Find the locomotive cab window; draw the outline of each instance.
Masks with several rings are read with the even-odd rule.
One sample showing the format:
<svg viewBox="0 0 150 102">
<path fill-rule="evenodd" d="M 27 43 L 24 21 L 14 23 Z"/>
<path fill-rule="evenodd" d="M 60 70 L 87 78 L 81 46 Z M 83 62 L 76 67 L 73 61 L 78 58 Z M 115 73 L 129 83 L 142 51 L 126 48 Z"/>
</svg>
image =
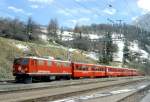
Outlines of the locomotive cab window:
<svg viewBox="0 0 150 102">
<path fill-rule="evenodd" d="M 29 63 L 29 59 L 25 58 L 21 60 L 21 65 L 27 65 Z"/>
<path fill-rule="evenodd" d="M 20 58 L 16 58 L 15 60 L 14 58 L 14 64 L 20 64 L 21 59 Z"/>
<path fill-rule="evenodd" d="M 38 60 L 38 65 L 43 66 L 44 65 L 44 61 L 42 60 Z"/>
</svg>

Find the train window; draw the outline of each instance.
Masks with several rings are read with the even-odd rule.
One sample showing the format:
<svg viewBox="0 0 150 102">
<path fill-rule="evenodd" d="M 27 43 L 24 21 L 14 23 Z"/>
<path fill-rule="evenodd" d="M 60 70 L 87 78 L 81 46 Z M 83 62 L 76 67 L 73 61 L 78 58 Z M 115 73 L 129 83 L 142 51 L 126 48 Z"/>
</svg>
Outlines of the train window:
<svg viewBox="0 0 150 102">
<path fill-rule="evenodd" d="M 99 68 L 99 71 L 102 71 L 102 68 Z"/>
<path fill-rule="evenodd" d="M 82 66 L 79 66 L 78 69 L 81 70 L 82 70 Z"/>
<path fill-rule="evenodd" d="M 19 64 L 20 63 L 20 59 L 16 58 L 15 60 L 14 58 L 14 64 Z"/>
<path fill-rule="evenodd" d="M 86 66 L 82 66 L 82 70 L 87 71 L 88 69 L 88 67 Z"/>
<path fill-rule="evenodd" d="M 82 66 L 81 67 L 80 65 L 79 70 L 82 70 Z"/>
<path fill-rule="evenodd" d="M 100 70 L 98 69 L 100 68 L 96 67 L 96 71 Z"/>
<path fill-rule="evenodd" d="M 101 68 L 101 71 L 104 71 L 104 68 Z"/>
<path fill-rule="evenodd" d="M 34 66 L 36 65 L 36 60 L 34 59 L 31 60 L 31 65 Z"/>
<path fill-rule="evenodd" d="M 95 71 L 98 71 L 98 68 L 96 66 Z"/>
<path fill-rule="evenodd" d="M 61 66 L 63 64 L 60 62 L 56 62 L 57 67 L 58 66 Z"/>
<path fill-rule="evenodd" d="M 93 72 L 94 70 L 95 72 L 95 66 L 94 66 L 91 68 Z"/>
<path fill-rule="evenodd" d="M 68 63 L 64 63 L 64 66 L 67 67 L 71 64 Z"/>
<path fill-rule="evenodd" d="M 42 60 L 38 60 L 38 65 L 44 65 L 44 61 Z"/>
<path fill-rule="evenodd" d="M 77 64 L 75 67 L 76 70 L 79 70 L 79 66 Z"/>
<path fill-rule="evenodd" d="M 29 59 L 25 58 L 21 60 L 21 65 L 27 65 L 29 63 Z"/>
<path fill-rule="evenodd" d="M 52 62 L 51 61 L 47 61 L 47 65 L 50 66 L 52 65 Z"/>
</svg>

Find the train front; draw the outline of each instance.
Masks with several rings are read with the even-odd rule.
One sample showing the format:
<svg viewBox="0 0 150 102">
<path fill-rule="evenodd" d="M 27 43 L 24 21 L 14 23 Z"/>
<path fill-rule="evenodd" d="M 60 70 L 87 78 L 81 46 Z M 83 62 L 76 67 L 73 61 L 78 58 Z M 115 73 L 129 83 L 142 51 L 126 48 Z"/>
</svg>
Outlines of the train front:
<svg viewBox="0 0 150 102">
<path fill-rule="evenodd" d="M 27 73 L 28 73 L 29 65 L 29 58 L 15 58 L 13 64 L 13 74 L 16 78 L 16 81 L 18 81 L 27 76 L 26 72 Z"/>
</svg>

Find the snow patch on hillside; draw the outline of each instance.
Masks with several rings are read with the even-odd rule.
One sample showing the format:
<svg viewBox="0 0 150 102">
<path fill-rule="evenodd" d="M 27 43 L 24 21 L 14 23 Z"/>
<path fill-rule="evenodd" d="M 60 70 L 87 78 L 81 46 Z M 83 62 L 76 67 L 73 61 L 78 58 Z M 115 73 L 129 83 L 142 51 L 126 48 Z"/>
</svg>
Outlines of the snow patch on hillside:
<svg viewBox="0 0 150 102">
<path fill-rule="evenodd" d="M 98 55 L 97 53 L 93 52 L 89 52 L 86 54 L 84 54 L 85 56 L 90 58 L 94 60 L 99 60 Z"/>
<path fill-rule="evenodd" d="M 29 51 L 29 50 L 28 46 L 21 44 L 16 44 L 16 47 L 24 51 Z"/>
<path fill-rule="evenodd" d="M 135 42 L 131 42 L 130 45 L 129 49 L 133 52 L 135 52 L 141 54 L 141 56 L 139 57 L 144 58 L 148 58 L 149 54 L 145 51 L 140 48 L 139 49 L 138 42 L 139 41 L 133 41 Z"/>
<path fill-rule="evenodd" d="M 123 54 L 124 42 L 120 40 L 121 41 L 114 41 L 113 43 L 117 45 L 118 46 L 118 50 L 115 54 L 114 52 L 114 56 L 113 54 L 114 61 L 122 62 L 123 58 Z"/>
<path fill-rule="evenodd" d="M 124 37 L 123 34 L 119 34 L 113 33 L 112 38 L 114 39 L 116 39 L 112 42 L 118 46 L 118 50 L 115 54 L 114 52 L 113 59 L 114 61 L 121 62 L 123 61 L 123 51 L 124 45 L 124 41 L 121 39 L 119 38 L 122 37 L 123 38 Z"/>
</svg>

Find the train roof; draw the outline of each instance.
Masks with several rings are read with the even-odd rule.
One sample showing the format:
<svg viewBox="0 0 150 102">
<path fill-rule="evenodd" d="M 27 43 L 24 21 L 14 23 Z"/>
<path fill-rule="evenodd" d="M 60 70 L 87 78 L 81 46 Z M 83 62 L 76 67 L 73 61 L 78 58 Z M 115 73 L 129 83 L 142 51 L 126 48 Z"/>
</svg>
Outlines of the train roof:
<svg viewBox="0 0 150 102">
<path fill-rule="evenodd" d="M 62 62 L 71 63 L 71 61 L 64 61 L 50 58 L 46 58 L 33 56 L 27 56 L 23 57 L 15 57 L 18 58 L 27 58 L 40 60 L 44 60 L 53 61 Z M 72 63 L 78 64 L 82 64 L 91 65 L 98 66 L 102 66 L 110 68 L 114 68 L 117 69 L 115 68 L 122 69 L 134 70 L 138 70 L 137 69 L 129 68 L 122 68 L 110 66 L 104 65 L 95 64 L 85 63 L 78 62 L 74 62 Z"/>
<path fill-rule="evenodd" d="M 76 62 L 73 63 L 78 64 L 82 64 L 91 65 L 100 66 L 104 66 L 106 65 L 95 64 L 91 63 L 93 64 L 88 63 Z"/>
<path fill-rule="evenodd" d="M 27 56 L 23 57 L 16 57 L 19 58 L 27 58 L 40 60 L 44 60 L 51 61 L 64 62 L 71 63 L 71 61 L 64 61 L 55 59 L 45 58 L 33 56 Z"/>
</svg>

